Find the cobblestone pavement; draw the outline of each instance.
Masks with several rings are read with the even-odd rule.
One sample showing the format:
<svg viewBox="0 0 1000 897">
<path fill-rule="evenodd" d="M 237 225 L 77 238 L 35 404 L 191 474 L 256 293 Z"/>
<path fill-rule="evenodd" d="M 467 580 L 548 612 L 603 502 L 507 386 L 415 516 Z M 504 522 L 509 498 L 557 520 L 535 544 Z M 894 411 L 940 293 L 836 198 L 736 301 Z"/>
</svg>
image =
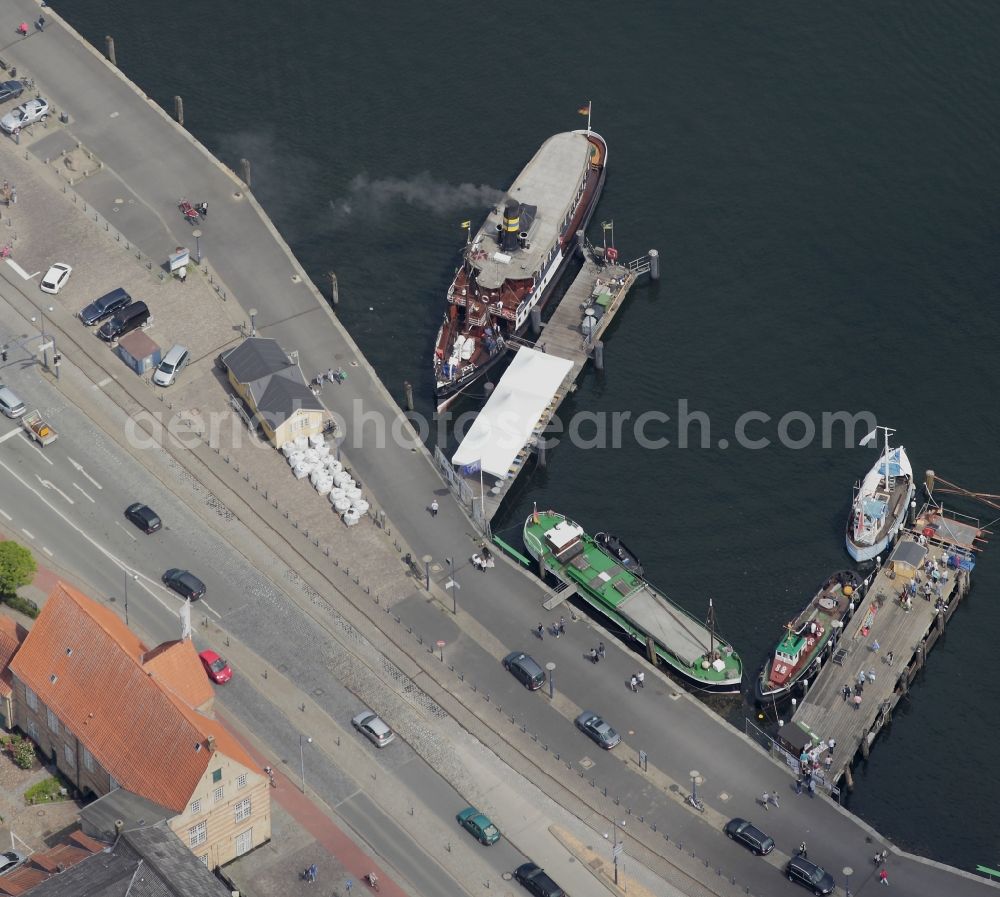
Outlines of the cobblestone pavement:
<svg viewBox="0 0 1000 897">
<path fill-rule="evenodd" d="M 5 752 L 0 757 L 0 845 L 9 850 L 12 833 L 14 837 L 13 848 L 22 852 L 43 850 L 55 842 L 53 837 L 76 825 L 79 807 L 75 801 L 67 800 L 36 805 L 28 805 L 23 798 L 26 789 L 52 776 L 47 768 L 38 764 L 32 770 L 21 770 Z"/>
</svg>

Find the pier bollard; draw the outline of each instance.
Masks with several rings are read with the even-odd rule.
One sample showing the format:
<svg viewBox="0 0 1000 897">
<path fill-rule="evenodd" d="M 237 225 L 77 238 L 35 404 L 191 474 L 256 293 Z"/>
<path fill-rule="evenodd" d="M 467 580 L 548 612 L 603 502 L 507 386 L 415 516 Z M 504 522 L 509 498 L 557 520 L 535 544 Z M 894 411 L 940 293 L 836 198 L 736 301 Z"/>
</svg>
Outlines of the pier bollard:
<svg viewBox="0 0 1000 897">
<path fill-rule="evenodd" d="M 117 66 L 116 59 L 115 44 L 113 36 L 105 36 L 106 46 L 106 55 L 108 59 L 113 66 Z"/>
<path fill-rule="evenodd" d="M 414 411 L 413 393 L 413 389 L 410 381 L 404 381 L 404 385 L 405 407 L 407 411 Z"/>
<path fill-rule="evenodd" d="M 240 159 L 240 178 L 249 189 L 251 186 L 251 166 L 250 161 L 244 158 L 245 159 Z"/>
<path fill-rule="evenodd" d="M 174 95 L 175 118 L 182 127 L 184 123 L 184 117 L 183 100 L 181 96 Z"/>
<path fill-rule="evenodd" d="M 532 333 L 536 338 L 540 335 L 542 328 L 541 309 L 536 306 L 530 310 L 530 321 Z"/>
<path fill-rule="evenodd" d="M 595 368 L 599 371 L 604 371 L 604 346 L 603 341 L 599 340 L 594 343 L 594 360 Z"/>
<path fill-rule="evenodd" d="M 649 269 L 650 279 L 653 281 L 658 281 L 660 277 L 659 255 L 657 250 L 651 249 L 647 253 L 650 267 Z"/>
</svg>

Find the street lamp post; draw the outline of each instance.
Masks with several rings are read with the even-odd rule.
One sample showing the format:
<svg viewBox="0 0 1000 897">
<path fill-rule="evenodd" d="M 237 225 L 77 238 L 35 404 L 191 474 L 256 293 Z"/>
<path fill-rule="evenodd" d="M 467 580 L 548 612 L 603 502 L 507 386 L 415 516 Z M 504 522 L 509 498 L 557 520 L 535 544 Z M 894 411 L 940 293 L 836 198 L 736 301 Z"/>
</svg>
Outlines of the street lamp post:
<svg viewBox="0 0 1000 897">
<path fill-rule="evenodd" d="M 196 240 L 196 261 L 200 264 L 202 258 L 200 244 L 200 240 L 203 232 L 199 229 L 193 229 L 192 234 Z"/>
<path fill-rule="evenodd" d="M 313 738 L 299 734 L 300 758 L 301 786 L 302 793 L 305 794 L 305 781 L 304 758 L 304 743 L 310 743 L 311 745 Z"/>
<path fill-rule="evenodd" d="M 851 897 L 850 884 L 850 877 L 854 870 L 850 866 L 845 866 L 842 871 L 845 876 L 845 897 Z"/>
<path fill-rule="evenodd" d="M 449 569 L 449 581 L 447 588 L 452 592 L 453 606 L 453 614 L 457 616 L 457 591 L 459 587 L 455 578 L 454 561 L 450 557 L 445 559 Z"/>
<path fill-rule="evenodd" d="M 250 319 L 250 334 L 251 338 L 256 337 L 256 332 L 255 319 L 259 311 L 255 308 L 250 308 L 248 312 Z"/>
<path fill-rule="evenodd" d="M 138 575 L 133 573 L 127 568 L 123 567 L 124 587 L 124 609 L 126 626 L 128 627 L 129 623 L 128 616 L 128 583 L 130 576 L 133 580 L 138 581 Z"/>
<path fill-rule="evenodd" d="M 556 667 L 556 663 L 549 661 L 551 662 L 546 663 L 546 669 L 548 672 L 550 699 L 554 698 L 554 671 Z"/>
<path fill-rule="evenodd" d="M 698 799 L 697 794 L 697 786 L 698 782 L 701 778 L 700 772 L 696 770 L 691 770 L 689 774 L 692 782 L 692 803 L 697 806 Z"/>
</svg>

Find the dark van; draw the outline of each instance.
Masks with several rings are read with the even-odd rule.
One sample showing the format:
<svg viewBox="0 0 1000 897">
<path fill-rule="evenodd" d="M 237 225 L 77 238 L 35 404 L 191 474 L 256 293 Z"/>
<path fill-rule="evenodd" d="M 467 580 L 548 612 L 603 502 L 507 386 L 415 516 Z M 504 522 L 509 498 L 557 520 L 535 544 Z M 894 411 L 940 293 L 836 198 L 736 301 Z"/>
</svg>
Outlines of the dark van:
<svg viewBox="0 0 1000 897">
<path fill-rule="evenodd" d="M 541 688 L 546 680 L 546 674 L 532 657 L 522 652 L 512 652 L 503 659 L 503 666 L 529 690 L 536 690 Z"/>
<path fill-rule="evenodd" d="M 109 342 L 145 325 L 150 317 L 148 306 L 143 301 L 137 301 L 123 308 L 101 326 L 98 331 L 98 336 L 103 340 Z"/>
</svg>

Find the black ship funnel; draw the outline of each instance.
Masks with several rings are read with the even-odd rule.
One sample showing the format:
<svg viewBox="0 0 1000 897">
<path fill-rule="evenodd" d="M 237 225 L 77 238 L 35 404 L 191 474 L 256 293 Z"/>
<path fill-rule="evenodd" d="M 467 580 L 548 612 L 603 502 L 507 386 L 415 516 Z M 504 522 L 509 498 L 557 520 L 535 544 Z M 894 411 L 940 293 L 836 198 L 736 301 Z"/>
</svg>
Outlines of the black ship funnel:
<svg viewBox="0 0 1000 897">
<path fill-rule="evenodd" d="M 518 247 L 518 236 L 520 229 L 520 206 L 515 200 L 508 200 L 504 208 L 503 223 L 503 229 L 501 235 L 501 250 L 506 253 L 513 253 Z"/>
</svg>

